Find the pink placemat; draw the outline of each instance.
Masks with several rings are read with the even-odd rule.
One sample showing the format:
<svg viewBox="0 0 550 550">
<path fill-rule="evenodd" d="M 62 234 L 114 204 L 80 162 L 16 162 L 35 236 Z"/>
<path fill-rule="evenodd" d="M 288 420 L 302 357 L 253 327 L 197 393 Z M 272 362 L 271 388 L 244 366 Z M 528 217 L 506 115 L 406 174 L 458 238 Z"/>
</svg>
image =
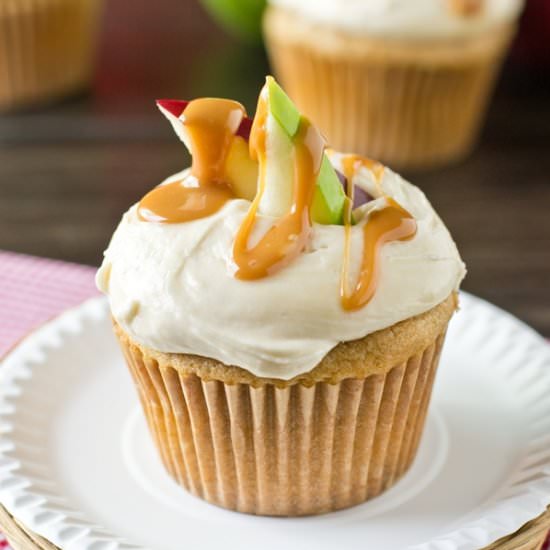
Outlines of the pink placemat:
<svg viewBox="0 0 550 550">
<path fill-rule="evenodd" d="M 98 294 L 94 284 L 95 268 L 91 267 L 8 252 L 0 251 L 0 357 L 31 330 L 68 308 L 77 305 L 88 298 Z M 9 545 L 0 532 L 0 550 L 11 550 Z"/>
<path fill-rule="evenodd" d="M 95 268 L 53 260 L 18 254 L 10 252 L 0 251 L 0 357 L 28 332 L 64 310 L 77 304 L 98 293 L 94 284 Z"/>
<path fill-rule="evenodd" d="M 28 332 L 64 310 L 79 304 L 86 299 L 98 294 L 94 284 L 95 268 L 91 267 L 8 252 L 0 251 L 0 357 Z M 9 550 L 10 546 L 0 533 L 0 549 Z M 547 542 L 543 550 L 550 549 L 550 541 Z"/>
</svg>

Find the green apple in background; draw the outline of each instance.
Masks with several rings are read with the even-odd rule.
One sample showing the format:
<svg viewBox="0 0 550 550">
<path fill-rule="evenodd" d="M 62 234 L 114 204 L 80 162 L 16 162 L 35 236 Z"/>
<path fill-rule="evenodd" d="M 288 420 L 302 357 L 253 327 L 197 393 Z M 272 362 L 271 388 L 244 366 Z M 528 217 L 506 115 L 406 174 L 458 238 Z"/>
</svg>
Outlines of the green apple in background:
<svg viewBox="0 0 550 550">
<path fill-rule="evenodd" d="M 220 25 L 233 34 L 245 40 L 252 42 L 261 42 L 261 22 L 262 14 L 266 4 L 266 0 L 201 0 L 203 5 Z"/>
<path fill-rule="evenodd" d="M 294 140 L 300 125 L 301 115 L 292 101 L 272 77 L 267 77 L 268 110 L 271 117 L 267 122 L 268 133 L 267 140 L 266 186 L 260 204 L 260 210 L 263 214 L 279 217 L 288 212 L 292 201 L 294 173 L 293 156 Z M 342 224 L 346 197 L 343 187 L 335 171 L 325 154 L 323 158 L 317 181 L 311 212 L 312 221 L 322 224 Z"/>
</svg>

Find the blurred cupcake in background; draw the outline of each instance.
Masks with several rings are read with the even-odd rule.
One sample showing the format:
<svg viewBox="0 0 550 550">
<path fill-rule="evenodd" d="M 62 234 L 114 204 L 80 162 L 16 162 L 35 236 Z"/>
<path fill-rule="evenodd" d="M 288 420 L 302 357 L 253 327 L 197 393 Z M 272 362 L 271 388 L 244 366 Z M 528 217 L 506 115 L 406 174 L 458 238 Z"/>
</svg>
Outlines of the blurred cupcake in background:
<svg viewBox="0 0 550 550">
<path fill-rule="evenodd" d="M 102 0 L 0 0 L 0 109 L 4 110 L 16 107 L 34 105 L 75 92 L 85 87 L 91 78 L 97 33 Z"/>
<path fill-rule="evenodd" d="M 269 0 L 270 4 L 264 18 L 264 34 L 274 69 L 294 100 L 322 129 L 333 146 L 341 150 L 354 150 L 400 167 L 425 168 L 460 159 L 471 150 L 481 125 L 499 68 L 515 32 L 524 0 L 315 0 Z"/>
</svg>

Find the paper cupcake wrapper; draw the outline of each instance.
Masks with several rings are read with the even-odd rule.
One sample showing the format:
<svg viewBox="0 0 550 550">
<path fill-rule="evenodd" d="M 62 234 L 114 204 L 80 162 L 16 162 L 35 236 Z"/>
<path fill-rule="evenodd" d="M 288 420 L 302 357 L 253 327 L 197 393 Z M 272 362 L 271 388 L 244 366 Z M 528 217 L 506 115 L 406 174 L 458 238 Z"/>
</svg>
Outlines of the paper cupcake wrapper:
<svg viewBox="0 0 550 550">
<path fill-rule="evenodd" d="M 3 109 L 45 101 L 77 90 L 85 86 L 91 78 L 98 22 L 103 0 L 2 0 L 0 4 L 0 109 Z"/>
<path fill-rule="evenodd" d="M 355 505 L 376 496 L 393 485 L 411 466 L 419 445 L 444 336 L 440 335 L 425 351 L 392 368 L 384 375 L 372 375 L 362 379 L 345 379 L 336 384 L 317 383 L 310 387 L 299 384 L 278 388 L 270 384 L 255 388 L 245 384 L 227 385 L 220 381 L 204 381 L 194 374 L 185 376 L 170 366 L 160 366 L 137 346 L 121 341 L 124 354 L 138 390 L 149 427 L 165 467 L 175 480 L 193 494 L 217 505 L 242 512 L 265 515 L 294 516 L 323 513 Z"/>
<path fill-rule="evenodd" d="M 317 44 L 310 44 L 308 40 L 294 39 L 280 29 L 281 25 L 271 26 L 269 17 L 266 22 L 266 38 L 271 60 L 278 77 L 296 103 L 323 131 L 332 147 L 338 150 L 362 154 L 382 161 L 392 166 L 422 168 L 456 160 L 468 153 L 475 143 L 504 53 L 513 34 L 513 28 L 496 29 L 503 36 L 496 37 L 490 51 L 463 54 L 457 45 L 455 59 L 443 58 L 434 51 L 434 60 L 424 51 L 415 59 L 414 44 L 402 55 L 386 50 L 383 43 L 365 45 L 365 51 L 348 55 L 343 52 L 327 52 L 327 47 L 317 45 L 322 38 L 316 37 Z"/>
</svg>

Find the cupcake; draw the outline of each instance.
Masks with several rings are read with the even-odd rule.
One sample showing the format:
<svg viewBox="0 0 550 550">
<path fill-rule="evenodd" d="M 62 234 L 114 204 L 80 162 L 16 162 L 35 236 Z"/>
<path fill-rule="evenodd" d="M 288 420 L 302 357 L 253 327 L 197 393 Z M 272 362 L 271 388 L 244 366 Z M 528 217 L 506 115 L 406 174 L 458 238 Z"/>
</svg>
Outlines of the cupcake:
<svg viewBox="0 0 550 550">
<path fill-rule="evenodd" d="M 0 0 L 0 66 L 2 70 L 0 81 L 0 109 L 31 105 L 50 100 L 78 91 L 88 84 L 91 77 L 99 19 L 103 0 Z"/>
<path fill-rule="evenodd" d="M 192 167 L 166 179 L 126 212 L 112 238 L 97 276 L 98 286 L 109 298 L 115 332 L 136 386 L 157 450 L 169 474 L 190 493 L 222 507 L 253 514 L 291 516 L 323 513 L 362 503 L 392 486 L 412 465 L 420 440 L 447 325 L 457 306 L 457 289 L 465 270 L 451 236 L 421 191 L 375 161 L 327 149 L 320 131 L 304 117 L 274 80 L 268 76 L 252 122 L 238 102 L 209 98 L 188 102 L 165 100 L 157 102 L 192 155 Z"/>
<path fill-rule="evenodd" d="M 300 108 L 318 124 L 335 148 L 370 155 L 392 164 L 408 168 L 425 168 L 459 159 L 471 150 L 479 131 L 499 68 L 516 29 L 516 22 L 524 0 L 349 0 L 341 2 L 335 0 L 271 0 L 264 19 L 264 34 L 274 69 L 291 96 Z"/>
</svg>

